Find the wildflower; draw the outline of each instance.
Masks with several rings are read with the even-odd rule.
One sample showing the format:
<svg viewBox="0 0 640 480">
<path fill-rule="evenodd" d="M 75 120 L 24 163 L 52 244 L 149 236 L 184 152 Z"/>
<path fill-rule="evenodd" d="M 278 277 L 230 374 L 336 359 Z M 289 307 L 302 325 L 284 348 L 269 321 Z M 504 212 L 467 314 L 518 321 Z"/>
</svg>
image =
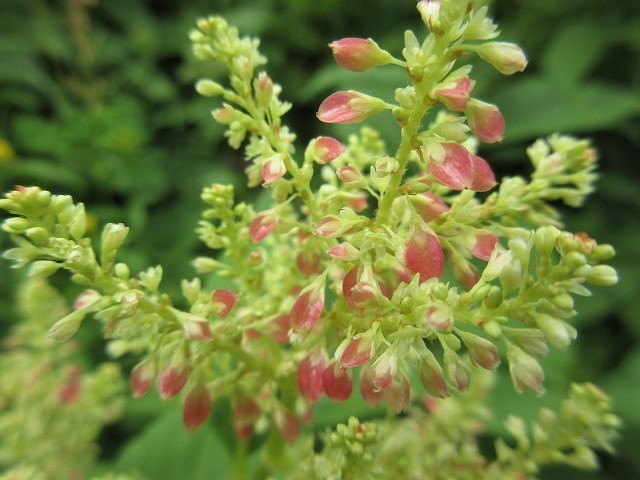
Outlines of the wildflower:
<svg viewBox="0 0 640 480">
<path fill-rule="evenodd" d="M 501 141 L 503 137 L 505 128 L 505 122 L 502 115 L 496 106 L 473 99 L 468 102 L 466 109 L 464 110 L 467 121 L 470 128 L 479 140 L 486 143 L 493 143 Z"/>
<path fill-rule="evenodd" d="M 466 110 L 470 96 L 470 92 L 473 86 L 473 82 L 467 77 L 463 77 L 456 80 L 455 83 L 450 84 L 446 84 L 440 88 L 431 92 L 431 97 L 436 99 L 443 103 L 449 110 L 461 112 Z"/>
<path fill-rule="evenodd" d="M 212 291 L 211 300 L 212 304 L 211 305 L 212 311 L 217 317 L 222 318 L 226 317 L 234 307 L 239 297 L 239 294 L 230 290 L 224 289 L 220 289 Z"/>
<path fill-rule="evenodd" d="M 479 56 L 489 63 L 500 72 L 506 75 L 510 75 L 524 70 L 527 64 L 527 60 L 522 49 L 515 44 L 504 42 L 488 42 L 481 45 L 475 50 Z"/>
<path fill-rule="evenodd" d="M 352 390 L 352 375 L 351 370 L 342 369 L 339 362 L 334 360 L 326 366 L 322 375 L 322 380 L 325 392 L 328 397 L 335 401 L 345 401 L 350 397 Z"/>
<path fill-rule="evenodd" d="M 444 258 L 443 251 L 437 236 L 430 228 L 423 224 L 413 226 L 409 233 L 409 237 L 407 241 L 405 253 L 405 262 L 406 266 L 411 272 L 420 274 L 421 281 L 425 281 L 431 278 L 441 278 L 444 268 Z"/>
<path fill-rule="evenodd" d="M 322 121 L 326 123 L 336 123 L 340 124 L 359 123 L 371 115 L 378 113 L 387 108 L 386 103 L 380 99 L 352 90 L 340 91 L 331 95 L 322 102 L 317 113 L 317 117 Z"/>
<path fill-rule="evenodd" d="M 492 188 L 496 185 L 495 177 L 491 169 L 485 160 L 480 157 L 470 154 L 463 146 L 456 143 L 449 142 L 441 144 L 444 150 L 444 158 L 440 161 L 433 157 L 430 160 L 428 166 L 429 172 L 439 181 L 444 185 L 454 190 L 461 190 L 468 189 L 476 191 L 486 191 Z"/>
<path fill-rule="evenodd" d="M 146 359 L 135 366 L 131 374 L 131 389 L 135 398 L 140 398 L 146 394 L 150 388 L 156 375 L 156 363 L 149 359 Z"/>
<path fill-rule="evenodd" d="M 270 210 L 258 214 L 251 223 L 249 229 L 249 236 L 252 242 L 257 243 L 261 241 L 272 232 L 275 228 L 279 219 L 279 215 L 275 212 Z"/>
<path fill-rule="evenodd" d="M 324 390 L 323 379 L 323 375 L 326 365 L 325 355 L 318 350 L 312 352 L 303 359 L 298 366 L 297 373 L 297 378 L 298 388 L 303 397 L 310 403 L 316 402 L 322 394 Z"/>
<path fill-rule="evenodd" d="M 205 387 L 201 384 L 195 384 L 187 393 L 183 407 L 183 422 L 187 429 L 194 430 L 205 422 L 209 416 L 211 409 L 211 399 L 209 394 Z"/>
<path fill-rule="evenodd" d="M 320 164 L 326 164 L 331 162 L 340 156 L 345 151 L 345 147 L 339 141 L 332 137 L 322 136 L 314 139 L 310 142 L 305 153 L 305 158 L 311 158 Z"/>
<path fill-rule="evenodd" d="M 323 310 L 325 297 L 324 291 L 325 285 L 325 276 L 323 275 L 301 291 L 290 312 L 290 316 L 293 327 L 299 330 L 309 330 L 318 320 Z"/>
<path fill-rule="evenodd" d="M 389 64 L 393 59 L 389 53 L 381 49 L 376 42 L 371 39 L 355 38 L 351 37 L 341 39 L 333 42 L 329 45 L 336 61 L 340 66 L 348 70 L 356 72 L 360 72 L 376 66 Z"/>
</svg>

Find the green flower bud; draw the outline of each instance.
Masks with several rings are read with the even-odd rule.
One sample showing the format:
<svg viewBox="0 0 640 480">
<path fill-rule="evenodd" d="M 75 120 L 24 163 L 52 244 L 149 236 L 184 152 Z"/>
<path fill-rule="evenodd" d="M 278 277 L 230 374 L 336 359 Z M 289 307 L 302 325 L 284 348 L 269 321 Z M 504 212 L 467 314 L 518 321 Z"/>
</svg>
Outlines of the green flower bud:
<svg viewBox="0 0 640 480">
<path fill-rule="evenodd" d="M 542 257 L 546 257 L 550 255 L 554 248 L 558 237 L 561 233 L 559 229 L 553 226 L 544 226 L 535 231 L 534 242 L 536 249 Z"/>
<path fill-rule="evenodd" d="M 59 342 L 67 340 L 76 333 L 85 317 L 86 313 L 81 310 L 76 310 L 60 320 L 53 325 L 48 332 L 47 336 L 51 339 Z"/>
<path fill-rule="evenodd" d="M 29 276 L 33 278 L 47 278 L 53 274 L 62 267 L 62 264 L 54 261 L 43 260 L 41 261 L 37 261 L 32 264 L 29 271 Z"/>
<path fill-rule="evenodd" d="M 569 269 L 576 270 L 581 267 L 587 263 L 586 257 L 582 254 L 576 251 L 570 251 L 565 257 L 563 262 Z"/>
<path fill-rule="evenodd" d="M 503 298 L 502 290 L 497 286 L 492 286 L 489 291 L 485 299 L 484 303 L 486 307 L 490 309 L 494 309 L 498 307 L 502 304 Z"/>
<path fill-rule="evenodd" d="M 222 94 L 225 90 L 223 86 L 211 80 L 207 79 L 200 79 L 196 84 L 195 88 L 198 93 L 203 96 L 208 97 L 214 97 Z"/>
<path fill-rule="evenodd" d="M 110 223 L 105 226 L 102 235 L 102 256 L 110 254 L 119 248 L 125 240 L 129 230 L 124 224 L 116 224 Z"/>
<path fill-rule="evenodd" d="M 615 255 L 615 249 L 611 245 L 607 244 L 603 244 L 598 246 L 594 249 L 593 253 L 595 257 L 598 262 L 605 262 L 611 260 Z"/>
<path fill-rule="evenodd" d="M 114 268 L 114 273 L 117 278 L 122 280 L 126 280 L 129 279 L 130 274 L 130 270 L 127 264 L 123 263 L 117 263 Z"/>
<path fill-rule="evenodd" d="M 5 220 L 2 226 L 3 230 L 11 234 L 16 234 L 14 235 L 25 233 L 23 232 L 31 227 L 31 222 L 25 218 L 20 217 L 8 218 L 10 219 Z"/>
<path fill-rule="evenodd" d="M 616 270 L 612 267 L 608 265 L 597 265 L 592 267 L 586 276 L 586 281 L 592 285 L 605 286 L 610 286 L 615 285 L 618 281 L 618 276 Z"/>
</svg>

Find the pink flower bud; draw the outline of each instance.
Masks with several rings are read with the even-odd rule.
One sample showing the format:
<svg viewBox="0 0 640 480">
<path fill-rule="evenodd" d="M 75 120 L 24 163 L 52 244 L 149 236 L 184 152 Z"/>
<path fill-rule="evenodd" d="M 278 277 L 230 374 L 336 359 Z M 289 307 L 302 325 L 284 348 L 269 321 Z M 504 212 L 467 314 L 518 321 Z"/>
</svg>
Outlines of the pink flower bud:
<svg viewBox="0 0 640 480">
<path fill-rule="evenodd" d="M 443 356 L 443 360 L 445 367 L 445 373 L 448 383 L 460 392 L 466 391 L 469 387 L 472 375 L 470 367 L 452 350 L 446 350 Z"/>
<path fill-rule="evenodd" d="M 311 284 L 301 291 L 290 312 L 291 323 L 295 329 L 305 331 L 313 327 L 320 317 L 324 306 L 325 295 L 324 291 L 325 285 L 325 277 L 321 276 Z"/>
<path fill-rule="evenodd" d="M 340 168 L 336 172 L 337 176 L 343 183 L 347 183 L 364 182 L 365 180 L 362 174 L 354 165 L 348 165 Z"/>
<path fill-rule="evenodd" d="M 290 343 L 290 341 L 288 333 L 291 327 L 289 315 L 287 314 L 280 314 L 267 326 L 267 330 L 272 338 L 279 343 L 286 344 Z"/>
<path fill-rule="evenodd" d="M 208 341 L 211 337 L 211 333 L 208 321 L 206 318 L 193 315 L 187 314 L 185 320 L 183 320 L 183 326 L 190 339 L 198 341 Z"/>
<path fill-rule="evenodd" d="M 308 247 L 304 247 L 302 251 L 297 255 L 296 260 L 296 264 L 300 272 L 306 277 L 313 275 L 318 273 L 318 268 L 320 264 L 321 259 L 320 255 L 317 251 L 313 250 Z"/>
<path fill-rule="evenodd" d="M 309 143 L 308 153 L 318 164 L 327 164 L 334 160 L 344 152 L 345 148 L 339 141 L 334 138 L 326 136 L 322 136 L 314 139 Z"/>
<path fill-rule="evenodd" d="M 87 307 L 91 305 L 103 297 L 101 294 L 95 290 L 91 289 L 87 289 L 80 294 L 76 299 L 74 303 L 74 310 L 79 310 Z"/>
<path fill-rule="evenodd" d="M 379 390 L 383 390 L 390 386 L 391 382 L 396 375 L 398 370 L 398 362 L 397 351 L 393 348 L 389 348 L 384 351 L 372 365 L 372 377 L 374 386 Z"/>
<path fill-rule="evenodd" d="M 273 420 L 277 429 L 285 441 L 291 444 L 297 439 L 300 433 L 300 425 L 296 417 L 289 410 L 279 409 L 274 412 Z"/>
<path fill-rule="evenodd" d="M 158 389 L 161 397 L 164 401 L 172 398 L 179 393 L 186 384 L 189 374 L 188 368 L 171 364 L 164 367 L 160 374 L 158 381 Z"/>
<path fill-rule="evenodd" d="M 354 72 L 360 72 L 376 66 L 389 64 L 392 59 L 389 53 L 380 49 L 376 42 L 371 39 L 355 38 L 351 37 L 338 40 L 333 42 L 329 45 L 336 61 L 341 67 Z"/>
<path fill-rule="evenodd" d="M 441 198 L 434 194 L 429 192 L 425 192 L 419 195 L 414 195 L 410 197 L 412 204 L 418 213 L 425 222 L 429 222 L 440 216 L 442 214 L 450 210 L 450 208 Z"/>
<path fill-rule="evenodd" d="M 405 262 L 406 266 L 411 272 L 420 274 L 421 281 L 425 281 L 431 278 L 440 278 L 444 270 L 444 256 L 443 251 L 437 236 L 432 230 L 425 225 L 416 225 L 410 230 L 405 252 Z"/>
<path fill-rule="evenodd" d="M 384 390 L 384 396 L 388 404 L 398 413 L 399 413 L 405 410 L 410 400 L 410 382 L 403 373 L 400 373 L 395 376 L 390 386 Z"/>
<path fill-rule="evenodd" d="M 431 96 L 441 102 L 450 110 L 460 112 L 464 111 L 467 107 L 467 103 L 470 97 L 470 92 L 473 86 L 472 81 L 467 77 L 461 77 L 452 85 L 447 85 L 446 88 L 441 88 L 431 92 Z"/>
<path fill-rule="evenodd" d="M 345 198 L 347 204 L 350 208 L 356 212 L 360 212 L 364 210 L 369 207 L 365 194 L 360 192 L 356 193 L 346 192 L 343 194 Z"/>
<path fill-rule="evenodd" d="M 324 390 L 323 379 L 323 373 L 326 367 L 326 360 L 323 354 L 319 351 L 315 351 L 306 356 L 300 363 L 297 370 L 297 378 L 298 388 L 303 397 L 310 403 L 316 402 L 322 394 Z"/>
<path fill-rule="evenodd" d="M 492 253 L 495 246 L 498 242 L 498 238 L 495 234 L 491 233 L 482 234 L 476 235 L 475 240 L 475 244 L 471 250 L 471 254 L 475 257 L 487 261 L 490 259 Z"/>
<path fill-rule="evenodd" d="M 360 376 L 360 382 L 359 387 L 362 398 L 367 404 L 374 407 L 380 405 L 384 399 L 384 392 L 383 392 L 374 386 L 373 381 L 372 373 L 370 368 L 362 368 Z"/>
<path fill-rule="evenodd" d="M 245 424 L 252 424 L 260 418 L 262 411 L 256 402 L 251 398 L 247 396 L 240 396 L 233 399 L 232 406 L 232 410 L 234 418 L 234 421 Z"/>
<path fill-rule="evenodd" d="M 510 339 L 514 342 L 523 350 L 527 353 L 534 356 L 544 356 L 548 353 L 549 349 L 546 343 L 545 336 L 542 330 L 530 328 L 503 328 L 503 329 Z"/>
<path fill-rule="evenodd" d="M 156 363 L 148 359 L 136 365 L 132 371 L 131 376 L 131 389 L 135 398 L 140 398 L 146 394 L 150 388 L 156 375 Z"/>
<path fill-rule="evenodd" d="M 478 282 L 479 276 L 475 266 L 465 258 L 460 255 L 449 257 L 451 268 L 455 278 L 468 292 Z"/>
<path fill-rule="evenodd" d="M 335 401 L 345 401 L 350 397 L 352 390 L 352 375 L 351 370 L 346 370 L 340 367 L 340 363 L 337 361 L 332 361 L 325 369 L 322 375 L 322 381 L 326 395 L 331 399 Z"/>
<path fill-rule="evenodd" d="M 429 161 L 428 168 L 430 173 L 439 181 L 444 185 L 454 190 L 470 189 L 476 191 L 485 191 L 495 186 L 495 176 L 486 162 L 481 158 L 471 154 L 461 145 L 452 142 L 442 143 L 445 154 L 444 158 L 441 162 L 432 157 Z"/>
<path fill-rule="evenodd" d="M 317 117 L 322 121 L 326 123 L 337 123 L 341 124 L 354 123 L 359 123 L 370 116 L 374 114 L 378 113 L 387 108 L 385 102 L 377 98 L 351 90 L 346 91 L 340 91 L 331 95 L 322 102 L 317 113 Z"/>
<path fill-rule="evenodd" d="M 267 160 L 262 166 L 262 176 L 266 184 L 270 184 L 275 182 L 283 176 L 287 171 L 283 160 L 280 155 L 274 155 Z"/>
<path fill-rule="evenodd" d="M 369 331 L 355 335 L 343 352 L 341 356 L 340 363 L 343 368 L 352 368 L 363 364 L 369 361 L 375 353 L 375 348 L 374 341 L 375 335 L 373 331 L 369 329 Z"/>
<path fill-rule="evenodd" d="M 525 55 L 521 48 L 512 43 L 502 42 L 489 42 L 481 45 L 476 51 L 480 57 L 489 63 L 500 72 L 506 75 L 510 75 L 524 70 L 527 64 L 527 60 Z"/>
<path fill-rule="evenodd" d="M 350 223 L 339 217 L 334 215 L 330 215 L 319 221 L 316 227 L 316 232 L 321 235 L 328 238 L 338 238 L 349 230 L 352 226 Z"/>
<path fill-rule="evenodd" d="M 230 290 L 222 289 L 214 290 L 211 296 L 211 303 L 212 301 L 211 310 L 218 318 L 223 318 L 228 315 L 235 305 L 240 295 L 237 293 Z"/>
<path fill-rule="evenodd" d="M 255 217 L 251 223 L 249 229 L 249 236 L 252 242 L 256 243 L 261 241 L 272 232 L 275 228 L 279 219 L 279 215 L 272 211 L 265 211 L 267 212 L 262 212 Z"/>
<path fill-rule="evenodd" d="M 204 386 L 198 384 L 189 390 L 185 398 L 183 409 L 183 422 L 187 429 L 194 430 L 205 422 L 209 416 L 211 409 L 211 400 L 209 394 Z"/>
<path fill-rule="evenodd" d="M 496 369 L 500 362 L 498 351 L 495 345 L 490 341 L 476 335 L 466 332 L 459 331 L 458 334 L 464 343 L 468 350 L 470 359 L 473 365 L 492 371 Z"/>
<path fill-rule="evenodd" d="M 356 285 L 358 276 L 358 267 L 354 267 L 344 276 L 342 287 L 343 295 L 350 310 L 351 310 L 357 313 L 363 310 L 356 305 L 352 292 L 353 287 Z"/>
<path fill-rule="evenodd" d="M 469 127 L 480 141 L 487 143 L 493 143 L 501 141 L 503 137 L 505 129 L 505 122 L 503 116 L 495 105 L 490 104 L 473 99 L 468 102 L 465 114 Z"/>
<path fill-rule="evenodd" d="M 419 369 L 419 373 L 420 379 L 427 392 L 435 397 L 444 398 L 450 396 L 444 380 L 444 373 L 440 365 L 433 354 L 430 352 L 426 352 L 422 357 Z"/>
<path fill-rule="evenodd" d="M 359 250 L 357 249 L 351 244 L 347 242 L 343 242 L 333 247 L 328 250 L 328 254 L 333 258 L 340 261 L 345 261 L 350 262 L 357 261 L 359 257 Z"/>
</svg>

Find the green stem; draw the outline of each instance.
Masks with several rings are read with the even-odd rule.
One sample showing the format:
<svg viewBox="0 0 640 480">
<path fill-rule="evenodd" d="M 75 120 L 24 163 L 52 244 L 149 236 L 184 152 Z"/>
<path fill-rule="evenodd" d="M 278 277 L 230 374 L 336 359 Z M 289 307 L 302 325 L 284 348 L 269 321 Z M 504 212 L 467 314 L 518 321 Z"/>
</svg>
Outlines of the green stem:
<svg viewBox="0 0 640 480">
<path fill-rule="evenodd" d="M 244 480 L 246 477 L 247 449 L 247 444 L 242 441 L 237 441 L 236 445 L 234 462 L 233 471 L 233 480 Z"/>
</svg>

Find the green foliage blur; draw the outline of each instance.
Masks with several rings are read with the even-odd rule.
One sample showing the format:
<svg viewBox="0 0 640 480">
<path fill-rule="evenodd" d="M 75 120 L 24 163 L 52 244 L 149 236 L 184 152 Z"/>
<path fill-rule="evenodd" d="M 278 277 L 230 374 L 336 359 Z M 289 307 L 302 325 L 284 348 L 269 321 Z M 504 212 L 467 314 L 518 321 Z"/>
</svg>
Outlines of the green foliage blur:
<svg viewBox="0 0 640 480">
<path fill-rule="evenodd" d="M 243 198 L 260 202 L 261 190 L 247 190 L 242 156 L 229 148 L 209 112 L 219 104 L 196 95 L 192 84 L 202 76 L 220 80 L 222 73 L 194 60 L 187 36 L 198 16 L 221 14 L 244 33 L 260 37 L 271 77 L 283 86 L 283 99 L 293 102 L 294 109 L 286 118 L 302 143 L 323 133 L 345 140 L 350 127 L 322 125 L 314 116 L 318 105 L 330 92 L 350 88 L 391 99 L 395 88 L 404 85 L 401 71 L 382 69 L 356 74 L 339 69 L 326 46 L 332 40 L 348 36 L 373 37 L 386 50 L 399 54 L 404 29 L 421 27 L 414 0 L 369 0 L 366 4 L 341 0 L 187 0 L 2 0 L 0 7 L 0 186 L 4 192 L 16 185 L 37 185 L 58 194 L 70 194 L 87 206 L 96 233 L 105 222 L 123 222 L 132 228 L 125 259 L 135 270 L 162 263 L 165 273 L 164 290 L 177 290 L 180 279 L 194 276 L 190 260 L 202 250 L 193 232 L 201 213 L 200 190 L 213 182 L 232 183 Z M 565 394 L 570 380 L 595 382 L 614 398 L 614 408 L 625 424 L 616 457 L 602 457 L 603 471 L 594 474 L 556 469 L 543 472 L 542 478 L 631 478 L 640 473 L 640 360 L 640 270 L 637 259 L 640 223 L 640 2 L 593 0 L 496 0 L 490 9 L 502 28 L 501 39 L 521 44 L 531 61 L 525 73 L 505 78 L 485 64 L 474 66 L 475 96 L 500 106 L 508 125 L 503 143 L 484 147 L 481 153 L 494 167 L 498 176 L 529 173 L 525 149 L 536 138 L 558 131 L 591 138 L 601 157 L 598 190 L 581 210 L 564 209 L 567 228 L 616 246 L 620 285 L 577 302 L 579 338 L 566 352 L 552 352 L 545 361 L 547 395 L 541 400 L 527 394 L 516 395 L 506 378 L 501 378 L 490 402 L 497 415 L 487 435 L 500 433 L 504 410 L 532 416 L 541 403 L 554 407 Z M 205 478 L 212 468 L 225 478 L 232 470 L 228 445 L 233 442 L 225 404 L 215 405 L 215 422 L 191 435 L 181 428 L 179 406 L 148 398 L 132 403 L 122 421 L 110 427 L 102 439 L 103 468 L 137 469 L 152 479 Z M 0 333 L 17 321 L 14 305 L 15 285 L 24 272 L 14 271 L 4 259 L 0 264 Z M 320 402 L 314 423 L 318 429 L 354 414 L 371 415 L 359 402 L 352 401 L 335 406 Z M 389 116 L 378 116 L 372 122 L 393 149 L 400 133 Z M 71 295 L 78 292 L 59 279 L 57 286 Z M 1 235 L 0 249 L 9 249 L 8 235 Z"/>
</svg>

